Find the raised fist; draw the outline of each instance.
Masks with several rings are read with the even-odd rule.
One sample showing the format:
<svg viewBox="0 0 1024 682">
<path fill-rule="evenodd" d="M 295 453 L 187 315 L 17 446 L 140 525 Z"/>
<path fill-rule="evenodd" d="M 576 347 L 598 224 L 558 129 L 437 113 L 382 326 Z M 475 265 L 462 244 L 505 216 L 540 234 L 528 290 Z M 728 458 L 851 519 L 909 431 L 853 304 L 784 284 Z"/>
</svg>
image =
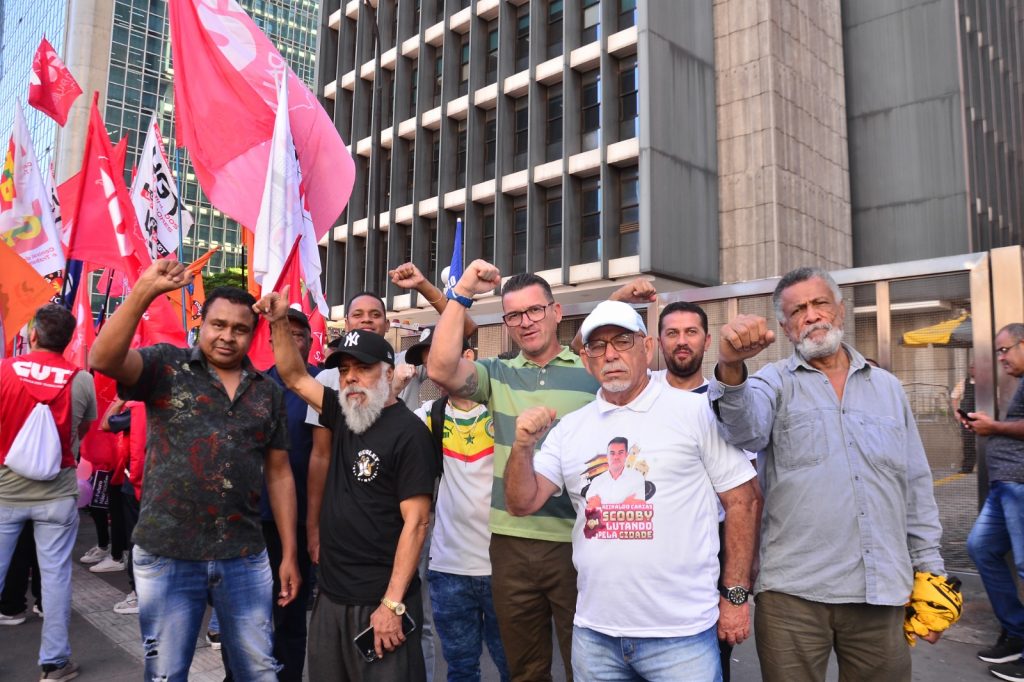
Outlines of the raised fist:
<svg viewBox="0 0 1024 682">
<path fill-rule="evenodd" d="M 470 263 L 465 270 L 456 287 L 458 293 L 472 297 L 479 294 L 488 294 L 500 285 L 501 277 L 497 267 L 481 259 L 477 259 Z"/>
<path fill-rule="evenodd" d="M 156 295 L 173 291 L 188 285 L 192 282 L 193 276 L 188 270 L 188 266 L 178 261 L 166 260 L 156 260 L 142 274 L 134 288 L 142 288 Z"/>
<path fill-rule="evenodd" d="M 759 316 L 741 314 L 722 327 L 721 332 L 718 362 L 724 364 L 741 362 L 755 356 L 774 342 L 776 334 L 768 328 L 765 318 Z"/>
<path fill-rule="evenodd" d="M 657 292 L 651 281 L 643 277 L 639 277 L 621 287 L 610 296 L 610 300 L 615 300 L 632 304 L 652 303 L 656 298 Z"/>
<path fill-rule="evenodd" d="M 422 273 L 414 263 L 410 262 L 398 266 L 389 272 L 390 279 L 394 285 L 404 290 L 411 290 L 416 288 L 425 279 Z"/>
<path fill-rule="evenodd" d="M 253 310 L 258 314 L 263 316 L 271 323 L 282 319 L 286 317 L 289 306 L 289 301 L 288 296 L 290 285 L 284 287 L 280 293 L 276 292 L 269 293 L 263 297 L 253 305 Z"/>
<path fill-rule="evenodd" d="M 531 447 L 536 445 L 550 428 L 558 415 L 555 410 L 544 406 L 536 406 L 528 409 L 519 414 L 516 421 L 515 439 L 518 444 Z"/>
</svg>

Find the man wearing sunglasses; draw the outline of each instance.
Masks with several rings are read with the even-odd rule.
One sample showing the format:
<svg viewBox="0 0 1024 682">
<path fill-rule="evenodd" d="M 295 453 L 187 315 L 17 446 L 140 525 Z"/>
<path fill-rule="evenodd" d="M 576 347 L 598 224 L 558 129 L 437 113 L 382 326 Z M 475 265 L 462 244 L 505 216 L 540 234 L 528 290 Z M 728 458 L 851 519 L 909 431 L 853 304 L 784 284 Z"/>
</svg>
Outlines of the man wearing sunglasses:
<svg viewBox="0 0 1024 682">
<path fill-rule="evenodd" d="M 502 287 L 503 320 L 521 353 L 510 361 L 493 358 L 472 361 L 462 357 L 464 324 L 474 296 L 492 293 L 502 282 L 497 268 L 481 259 L 468 265 L 458 283 L 448 292 L 449 303 L 439 319 L 427 365 L 429 376 L 453 396 L 487 404 L 495 423 L 494 480 L 490 510 L 492 589 L 495 608 L 512 680 L 551 680 L 553 620 L 568 680 L 573 678 L 569 667 L 573 618 L 576 602 L 576 572 L 572 563 L 571 535 L 575 512 L 565 498 L 555 498 L 527 517 L 513 517 L 505 506 L 503 475 L 515 435 L 514 417 L 532 406 L 544 405 L 553 409 L 559 418 L 593 401 L 598 385 L 582 366 L 579 356 L 558 341 L 557 330 L 563 314 L 546 280 L 530 273 L 512 276 Z M 612 295 L 616 298 L 650 300 L 655 293 L 647 281 L 630 282 Z"/>
<path fill-rule="evenodd" d="M 579 590 L 573 634 L 572 665 L 576 680 L 621 679 L 721 681 L 718 636 L 735 645 L 750 634 L 749 606 L 744 598 L 731 604 L 719 594 L 718 515 L 715 500 L 719 498 L 727 510 L 725 540 L 729 548 L 722 577 L 724 584 L 749 589 L 761 502 L 755 475 L 742 452 L 724 442 L 704 397 L 650 379 L 647 370 L 658 344 L 632 306 L 615 300 L 600 303 L 581 325 L 584 367 L 602 386 L 595 401 L 554 423 L 555 411 L 541 405 L 522 412 L 516 420 L 514 444 L 505 474 L 505 499 L 512 514 L 533 514 L 566 490 L 576 512 L 572 537 L 574 562 L 579 571 Z M 639 479 L 639 485 L 616 491 L 607 481 L 613 474 L 616 480 Z M 736 611 L 736 617 L 718 617 L 725 608 Z M 534 447 L 547 434 L 538 452 Z"/>
<path fill-rule="evenodd" d="M 1005 558 L 1011 551 L 1018 575 L 1024 579 L 1024 420 L 1024 382 L 1020 382 L 1003 419 L 998 421 L 983 412 L 972 412 L 960 420 L 965 428 L 980 436 L 987 436 L 985 455 L 990 486 L 988 496 L 967 540 L 968 551 L 978 570 L 1002 629 L 1001 636 L 995 645 L 977 653 L 980 659 L 993 664 L 989 669 L 994 676 L 1006 680 L 1024 680 L 1024 661 L 1021 657 L 1024 649 L 1024 609 Z M 1016 378 L 1024 377 L 1024 324 L 1015 323 L 1003 327 L 995 337 L 996 357 L 1006 373 Z"/>
</svg>

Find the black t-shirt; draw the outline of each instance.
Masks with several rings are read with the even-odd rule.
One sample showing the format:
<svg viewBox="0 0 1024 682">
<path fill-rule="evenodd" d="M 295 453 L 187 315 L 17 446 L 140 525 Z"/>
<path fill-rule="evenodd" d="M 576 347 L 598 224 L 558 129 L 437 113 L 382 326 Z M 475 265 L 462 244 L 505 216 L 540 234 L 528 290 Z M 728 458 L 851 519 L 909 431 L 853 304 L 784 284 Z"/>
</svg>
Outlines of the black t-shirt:
<svg viewBox="0 0 1024 682">
<path fill-rule="evenodd" d="M 335 602 L 347 605 L 376 605 L 384 595 L 391 575 L 398 542 L 403 526 L 399 502 L 418 495 L 432 496 L 434 485 L 433 443 L 429 430 L 401 401 L 384 408 L 378 420 L 364 433 L 356 434 L 347 428 L 337 392 L 328 388 L 325 392 L 320 423 L 333 431 L 332 453 L 320 516 L 320 556 L 319 583 L 322 590 Z M 415 589 L 419 577 L 414 575 L 409 591 Z"/>
</svg>

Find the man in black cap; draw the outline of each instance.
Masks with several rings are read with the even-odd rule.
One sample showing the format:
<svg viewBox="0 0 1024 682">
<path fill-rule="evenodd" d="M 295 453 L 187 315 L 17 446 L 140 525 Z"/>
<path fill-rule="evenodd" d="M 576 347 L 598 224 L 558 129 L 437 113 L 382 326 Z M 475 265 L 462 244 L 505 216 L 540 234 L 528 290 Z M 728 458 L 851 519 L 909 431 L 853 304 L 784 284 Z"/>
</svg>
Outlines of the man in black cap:
<svg viewBox="0 0 1024 682">
<path fill-rule="evenodd" d="M 345 332 L 338 348 L 324 364 L 339 368 L 340 390 L 328 390 L 309 374 L 290 335 L 286 293 L 267 295 L 253 307 L 270 321 L 277 369 L 287 386 L 321 414 L 321 424 L 333 431 L 332 452 L 326 457 L 314 454 L 310 462 L 307 517 L 311 527 L 316 524 L 320 544 L 310 547 L 311 557 L 319 566 L 320 591 L 310 620 L 308 645 L 309 679 L 403 680 L 422 681 L 426 677 L 418 627 L 408 632 L 406 614 L 417 626 L 422 618 L 422 603 L 416 567 L 426 535 L 434 477 L 432 442 L 428 429 L 404 404 L 390 395 L 396 354 L 385 338 L 364 329 Z M 353 642 L 366 627 L 373 627 L 373 649 L 380 660 L 369 665 Z"/>
</svg>

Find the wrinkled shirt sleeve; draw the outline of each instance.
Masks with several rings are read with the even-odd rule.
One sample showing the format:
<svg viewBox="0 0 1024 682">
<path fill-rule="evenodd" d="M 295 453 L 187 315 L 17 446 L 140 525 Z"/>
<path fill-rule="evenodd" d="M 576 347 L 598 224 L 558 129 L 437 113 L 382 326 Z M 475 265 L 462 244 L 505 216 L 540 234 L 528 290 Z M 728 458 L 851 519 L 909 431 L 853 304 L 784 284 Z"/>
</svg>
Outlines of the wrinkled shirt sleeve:
<svg viewBox="0 0 1024 682">
<path fill-rule="evenodd" d="M 903 416 L 907 432 L 907 542 L 911 560 L 915 570 L 933 573 L 945 575 L 944 562 L 940 554 L 940 546 L 942 531 L 936 502 L 934 496 L 934 486 L 930 466 L 908 401 L 903 394 L 902 399 Z"/>
<path fill-rule="evenodd" d="M 719 429 L 726 443 L 751 452 L 763 451 L 768 444 L 772 433 L 781 383 L 778 373 L 774 366 L 769 366 L 755 375 L 747 375 L 743 383 L 737 386 L 729 386 L 720 382 L 713 376 L 709 381 L 708 398 L 718 420 Z"/>
</svg>

